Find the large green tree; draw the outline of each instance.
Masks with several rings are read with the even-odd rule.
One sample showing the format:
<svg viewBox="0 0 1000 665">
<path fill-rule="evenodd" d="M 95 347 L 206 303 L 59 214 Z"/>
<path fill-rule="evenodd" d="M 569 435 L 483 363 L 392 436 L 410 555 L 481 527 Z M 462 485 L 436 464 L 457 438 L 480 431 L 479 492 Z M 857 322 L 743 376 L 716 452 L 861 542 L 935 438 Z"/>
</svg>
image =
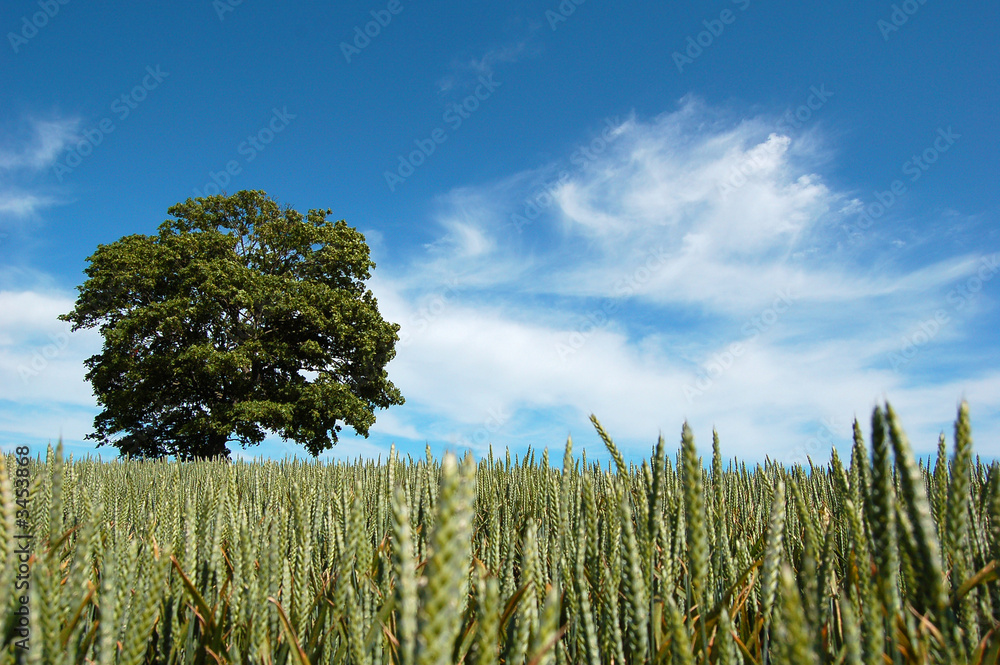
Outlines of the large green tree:
<svg viewBox="0 0 1000 665">
<path fill-rule="evenodd" d="M 299 443 L 315 456 L 336 444 L 342 422 L 367 437 L 376 409 L 404 403 L 399 391 L 388 379 L 385 366 L 394 356 L 399 326 L 383 320 L 366 282 L 374 265 L 363 235 L 343 221 L 326 221 L 331 210 L 310 210 L 305 217 L 289 207 L 280 207 L 262 191 L 241 191 L 233 195 L 189 199 L 170 208 L 158 235 L 130 235 L 98 248 L 91 257 L 75 308 L 60 318 L 73 324 L 73 330 L 100 326 L 104 349 L 86 361 L 87 377 L 103 410 L 95 419 L 95 431 L 86 438 L 117 447 L 123 455 L 149 457 L 175 455 L 183 459 L 229 455 L 228 443 L 259 444 L 269 432 Z"/>
</svg>

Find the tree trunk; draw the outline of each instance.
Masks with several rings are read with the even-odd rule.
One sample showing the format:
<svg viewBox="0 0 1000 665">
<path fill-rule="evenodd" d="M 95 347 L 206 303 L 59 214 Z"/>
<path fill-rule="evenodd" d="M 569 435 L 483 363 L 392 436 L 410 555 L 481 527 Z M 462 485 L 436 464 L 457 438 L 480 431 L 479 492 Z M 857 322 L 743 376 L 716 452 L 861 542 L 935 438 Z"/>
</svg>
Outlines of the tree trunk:
<svg viewBox="0 0 1000 665">
<path fill-rule="evenodd" d="M 204 450 L 196 451 L 195 455 L 200 458 L 212 458 L 221 457 L 228 459 L 231 451 L 227 448 L 228 435 L 220 434 L 214 434 L 209 436 Z"/>
</svg>

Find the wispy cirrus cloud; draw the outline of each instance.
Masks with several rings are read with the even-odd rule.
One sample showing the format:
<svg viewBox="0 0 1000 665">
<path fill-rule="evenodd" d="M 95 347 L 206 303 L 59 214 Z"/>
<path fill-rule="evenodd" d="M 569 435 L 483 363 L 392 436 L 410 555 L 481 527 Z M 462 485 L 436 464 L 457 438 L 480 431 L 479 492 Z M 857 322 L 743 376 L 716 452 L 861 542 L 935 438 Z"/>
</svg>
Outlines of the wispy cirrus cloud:
<svg viewBox="0 0 1000 665">
<path fill-rule="evenodd" d="M 978 453 L 1000 457 L 1000 371 L 968 358 L 942 371 L 929 353 L 896 372 L 886 358 L 934 307 L 947 307 L 951 291 L 982 269 L 983 255 L 973 251 L 914 261 L 902 247 L 885 241 L 879 253 L 843 241 L 842 227 L 852 219 L 851 194 L 831 187 L 822 174 L 831 152 L 817 126 L 807 135 L 775 132 L 776 116 L 740 117 L 688 97 L 675 110 L 646 120 L 629 116 L 580 140 L 589 149 L 492 182 L 465 185 L 438 196 L 432 220 L 441 233 L 397 268 L 383 261 L 371 284 L 385 318 L 402 324 L 402 341 L 387 371 L 408 402 L 378 416 L 370 441 L 353 441 L 350 450 L 384 454 L 389 440 L 488 449 L 558 446 L 568 433 L 597 458 L 603 453 L 586 419 L 595 412 L 626 452 L 643 454 L 660 430 L 669 438 L 686 419 L 702 442 L 717 427 L 726 453 L 747 459 L 822 460 L 830 453 L 826 441 L 848 441 L 852 416 L 865 422 L 875 401 L 887 396 L 901 414 L 917 450 L 932 450 L 939 430 L 948 428 L 962 395 L 974 403 Z M 950 322 L 932 341 L 942 351 L 956 354 L 991 301 L 985 287 L 974 307 L 949 310 Z M 45 386 L 61 403 L 79 405 L 86 401 L 67 375 L 52 370 Z M 0 359 L 8 374 L 32 359 L 26 340 L 10 340 Z M 514 228 L 510 219 L 541 191 L 548 194 L 527 226 Z M 748 161 L 755 165 L 737 187 L 723 185 Z M 879 230 L 889 240 L 895 231 L 888 217 Z M 960 226 L 962 215 L 950 210 L 946 221 Z"/>
<path fill-rule="evenodd" d="M 966 367 L 951 374 L 920 376 L 891 371 L 885 356 L 934 300 L 942 303 L 955 280 L 974 274 L 983 256 L 974 252 L 915 263 L 889 242 L 878 259 L 844 245 L 840 230 L 851 219 L 850 192 L 834 191 L 821 175 L 831 152 L 817 126 L 806 135 L 774 132 L 779 115 L 740 118 L 688 96 L 676 110 L 646 121 L 628 120 L 598 157 L 573 164 L 565 160 L 494 182 L 459 188 L 442 197 L 436 218 L 443 235 L 401 271 L 379 277 L 380 303 L 388 318 L 402 323 L 408 341 L 389 369 L 408 401 L 396 416 L 428 438 L 464 442 L 495 412 L 509 415 L 491 434 L 492 442 L 522 442 L 520 432 L 589 434 L 585 416 L 594 411 L 629 444 L 678 428 L 685 418 L 705 432 L 716 426 L 744 458 L 800 456 L 821 420 L 855 415 L 864 420 L 877 399 L 887 395 L 904 415 L 913 409 L 914 439 L 919 448 L 955 415 L 952 406 L 964 386 L 984 412 L 980 421 L 989 431 L 1000 431 L 1000 372 Z M 544 180 L 568 172 L 552 189 L 552 203 L 520 234 L 507 223 L 511 213 Z M 943 347 L 962 344 L 970 320 L 955 316 L 957 323 L 935 341 Z M 755 164 L 738 187 L 723 187 L 747 161 Z M 849 420 L 840 438 L 850 436 Z M 995 445 L 982 453 L 1000 454 Z"/>
<path fill-rule="evenodd" d="M 0 169 L 11 171 L 16 170 L 39 171 L 47 169 L 53 165 L 62 151 L 77 138 L 80 120 L 71 118 L 50 120 L 31 119 L 26 122 L 27 127 L 15 136 L 8 137 L 0 149 Z"/>
<path fill-rule="evenodd" d="M 54 205 L 57 201 L 53 197 L 36 195 L 15 190 L 0 190 L 0 214 L 7 214 L 17 217 L 28 217 L 34 215 L 41 209 Z"/>
<path fill-rule="evenodd" d="M 35 184 L 34 175 L 53 166 L 61 153 L 76 139 L 80 121 L 76 119 L 34 119 L 25 120 L 17 131 L 8 132 L 6 136 L 0 139 L 0 216 L 26 218 L 34 216 L 41 210 L 58 204 L 60 199 L 50 193 L 46 187 Z"/>
<path fill-rule="evenodd" d="M 439 93 L 447 93 L 457 89 L 461 90 L 465 86 L 477 84 L 479 76 L 488 76 L 493 73 L 498 65 L 512 64 L 536 57 L 541 54 L 541 47 L 528 39 L 505 44 L 484 52 L 481 56 L 455 60 L 451 65 L 449 73 L 439 79 L 436 84 Z"/>
</svg>

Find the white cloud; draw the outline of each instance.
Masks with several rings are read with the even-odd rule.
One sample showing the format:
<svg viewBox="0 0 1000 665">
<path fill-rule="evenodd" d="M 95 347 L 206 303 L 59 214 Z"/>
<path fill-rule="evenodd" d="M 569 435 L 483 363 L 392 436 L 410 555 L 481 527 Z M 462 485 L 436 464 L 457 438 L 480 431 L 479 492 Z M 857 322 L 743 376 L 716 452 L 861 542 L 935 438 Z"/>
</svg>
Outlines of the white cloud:
<svg viewBox="0 0 1000 665">
<path fill-rule="evenodd" d="M 538 49 L 530 47 L 527 41 L 519 41 L 488 50 L 481 58 L 473 58 L 467 63 L 468 67 L 474 71 L 484 74 L 491 72 L 497 63 L 516 63 L 526 58 L 538 55 Z"/>
<path fill-rule="evenodd" d="M 0 291 L 0 309 L 4 314 L 0 321 L 0 343 L 9 343 L 13 339 L 21 340 L 26 339 L 40 332 L 46 333 L 59 331 L 68 326 L 59 322 L 56 317 L 72 310 L 75 300 L 62 294 L 42 293 L 31 291 Z"/>
<path fill-rule="evenodd" d="M 526 40 L 520 40 L 502 45 L 484 52 L 482 56 L 455 60 L 452 65 L 450 73 L 438 80 L 436 85 L 440 93 L 448 93 L 457 88 L 460 89 L 477 84 L 479 76 L 490 76 L 498 64 L 513 64 L 532 57 L 537 57 L 541 52 L 540 48 L 530 43 Z"/>
<path fill-rule="evenodd" d="M 95 404 L 90 386 L 83 379 L 85 372 L 83 361 L 100 350 L 100 338 L 98 332 L 92 330 L 70 333 L 70 324 L 59 321 L 56 317 L 73 309 L 74 300 L 61 294 L 53 293 L 0 291 L 0 363 L 0 399 L 22 404 L 55 404 L 91 407 Z"/>
<path fill-rule="evenodd" d="M 370 428 L 370 432 L 376 434 L 381 434 L 393 437 L 401 437 L 407 439 L 415 440 L 423 438 L 422 436 L 413 425 L 403 422 L 394 411 L 386 410 L 382 410 L 377 413 L 376 423 Z"/>
<path fill-rule="evenodd" d="M 886 360 L 904 335 L 944 301 L 947 290 L 979 270 L 981 256 L 971 253 L 908 267 L 889 243 L 873 263 L 843 248 L 837 228 L 851 213 L 848 195 L 830 188 L 821 175 L 822 137 L 814 134 L 803 148 L 797 136 L 775 133 L 776 118 L 732 119 L 689 97 L 675 111 L 647 121 L 632 119 L 616 125 L 610 140 L 584 160 L 567 159 L 494 182 L 458 188 L 441 197 L 435 217 L 441 235 L 401 267 L 382 262 L 371 284 L 384 317 L 402 325 L 402 341 L 387 371 L 408 402 L 378 414 L 372 438 L 464 442 L 482 453 L 488 444 L 560 448 L 569 432 L 579 443 L 595 440 L 586 416 L 594 412 L 627 452 L 644 453 L 660 431 L 673 444 L 685 419 L 690 421 L 703 453 L 709 450 L 711 430 L 718 427 L 724 455 L 787 460 L 808 452 L 816 462 L 828 459 L 830 443 L 847 441 L 855 414 L 866 426 L 873 404 L 885 395 L 895 404 L 917 450 L 933 450 L 939 428 L 954 419 L 954 404 L 963 393 L 972 401 L 978 453 L 1000 456 L 1000 374 L 981 367 L 966 376 L 893 372 Z M 65 374 L 51 370 L 36 390 L 18 386 L 16 372 L 48 334 L 59 334 L 53 317 L 72 308 L 69 297 L 0 292 L 0 311 L 13 313 L 0 322 L 0 374 L 10 377 L 0 399 L 86 404 L 80 362 L 98 346 L 94 337 L 67 348 Z M 917 369 L 939 349 L 951 349 L 967 342 L 966 322 L 988 309 L 984 298 L 952 320 L 912 364 Z M 512 214 L 551 188 L 551 199 L 519 234 L 509 223 Z M 384 444 L 357 440 L 343 453 L 386 456 Z M 568 173 L 556 186 L 539 188 L 561 170 Z"/>
<path fill-rule="evenodd" d="M 76 139 L 80 122 L 79 119 L 67 119 L 45 120 L 33 119 L 29 121 L 30 128 L 28 137 L 8 140 L 15 145 L 0 147 L 0 169 L 39 171 L 47 169 L 53 165 L 67 145 Z"/>
<path fill-rule="evenodd" d="M 0 214 L 10 214 L 17 217 L 26 217 L 34 215 L 40 209 L 51 206 L 56 202 L 53 198 L 31 194 L 22 193 L 14 191 L 0 191 Z"/>
<path fill-rule="evenodd" d="M 33 187 L 15 185 L 15 180 L 50 168 L 70 143 L 77 139 L 79 119 L 64 119 L 48 120 L 32 119 L 27 122 L 29 129 L 21 134 L 7 138 L 0 146 L 0 171 L 4 176 L 4 181 L 0 182 L 0 216 L 11 216 L 21 218 L 33 216 L 42 209 L 58 204 L 58 199 L 50 195 L 35 191 Z"/>
<path fill-rule="evenodd" d="M 797 137 L 774 133 L 775 119 L 760 117 L 734 123 L 690 97 L 675 111 L 652 120 L 623 123 L 615 141 L 569 174 L 555 190 L 554 204 L 519 235 L 506 224 L 511 212 L 537 188 L 538 173 L 515 174 L 500 182 L 461 188 L 444 197 L 437 220 L 443 233 L 427 258 L 419 257 L 395 275 L 380 274 L 376 289 L 385 317 L 402 323 L 406 340 L 388 372 L 408 400 L 398 417 L 431 439 L 469 438 L 469 432 L 489 429 L 493 443 L 516 435 L 515 424 L 559 438 L 568 426 L 590 430 L 585 417 L 594 411 L 613 434 L 632 442 L 654 440 L 659 428 L 669 437 L 689 418 L 705 450 L 713 425 L 719 428 L 725 451 L 749 458 L 790 458 L 811 446 L 824 419 L 848 422 L 822 442 L 848 439 L 853 414 L 866 423 L 874 402 L 885 395 L 898 406 L 916 446 L 934 447 L 926 433 L 954 417 L 953 405 L 964 385 L 975 385 L 990 431 L 998 429 L 994 377 L 919 379 L 890 370 L 885 355 L 897 348 L 900 335 L 927 314 L 929 296 L 940 300 L 955 281 L 975 273 L 980 256 L 949 257 L 911 269 L 891 259 L 870 267 L 841 248 L 836 229 L 846 214 L 844 193 L 831 190 L 816 172 L 825 149 L 815 132 L 804 148 L 796 145 Z M 708 368 L 737 342 L 744 351 L 716 377 Z M 964 342 L 964 326 L 957 322 L 934 341 L 943 347 Z M 712 378 L 710 387 L 689 401 L 684 388 Z M 829 445 L 809 452 L 816 461 L 828 459 Z M 442 289 L 443 275 L 458 275 L 455 285 Z M 558 438 L 532 444 L 559 446 Z"/>
<path fill-rule="evenodd" d="M 33 291 L 0 291 L 0 403 L 5 405 L 0 411 L 0 441 L 19 443 L 55 442 L 61 437 L 65 442 L 67 455 L 97 454 L 93 444 L 81 442 L 91 430 L 97 408 L 90 386 L 84 379 L 85 369 L 82 361 L 100 350 L 99 335 L 93 331 L 70 333 L 70 324 L 58 321 L 57 316 L 71 310 L 75 301 L 64 293 Z M 102 449 L 104 457 L 110 456 L 106 449 Z"/>
<path fill-rule="evenodd" d="M 92 431 L 95 412 L 62 405 L 51 403 L 30 408 L 6 409 L 0 410 L 0 439 L 5 435 L 15 443 L 31 443 L 52 441 L 53 448 L 61 438 L 64 442 L 67 456 L 72 451 L 76 458 L 89 453 L 92 455 L 117 456 L 117 450 L 106 447 L 97 448 L 94 442 L 83 442 L 84 437 Z M 34 447 L 35 452 L 45 453 Z"/>
</svg>

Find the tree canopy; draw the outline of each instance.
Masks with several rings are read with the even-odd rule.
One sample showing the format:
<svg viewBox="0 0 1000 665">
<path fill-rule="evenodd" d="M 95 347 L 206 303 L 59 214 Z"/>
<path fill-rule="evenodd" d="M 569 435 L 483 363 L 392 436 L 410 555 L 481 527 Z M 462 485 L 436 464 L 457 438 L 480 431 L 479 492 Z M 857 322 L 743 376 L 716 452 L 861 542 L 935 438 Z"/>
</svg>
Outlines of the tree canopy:
<svg viewBox="0 0 1000 665">
<path fill-rule="evenodd" d="M 261 443 L 270 432 L 303 445 L 314 456 L 336 444 L 343 422 L 365 437 L 375 420 L 374 409 L 404 403 L 400 392 L 389 380 L 384 366 L 394 357 L 399 325 L 384 321 L 366 284 L 374 264 L 363 235 L 342 220 L 333 224 L 325 219 L 332 211 L 311 209 L 305 217 L 289 207 L 281 207 L 261 191 L 241 191 L 234 194 L 191 199 L 170 207 L 157 235 L 130 235 L 98 248 L 91 256 L 74 310 L 60 318 L 73 324 L 73 330 L 101 326 L 103 350 L 84 362 L 101 410 L 87 439 L 116 446 L 123 455 L 149 457 L 175 455 L 182 459 L 229 455 L 228 442 L 237 441 L 243 448 Z"/>
</svg>

